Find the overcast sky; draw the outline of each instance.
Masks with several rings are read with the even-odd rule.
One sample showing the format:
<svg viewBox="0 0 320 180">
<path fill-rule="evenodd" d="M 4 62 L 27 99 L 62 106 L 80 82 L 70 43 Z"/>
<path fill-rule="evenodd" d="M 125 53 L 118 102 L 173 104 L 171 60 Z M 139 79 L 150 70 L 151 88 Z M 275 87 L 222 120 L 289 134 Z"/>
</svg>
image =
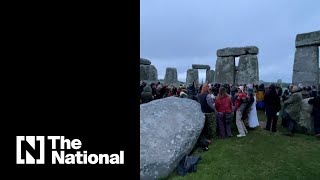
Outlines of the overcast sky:
<svg viewBox="0 0 320 180">
<path fill-rule="evenodd" d="M 215 71 L 216 55 L 216 50 L 227 47 L 257 46 L 259 50 L 258 58 L 259 62 L 259 72 L 260 80 L 267 81 L 276 81 L 281 78 L 283 82 L 291 82 L 295 48 L 295 40 L 296 34 L 320 30 L 320 0 L 314 0 L 210 0 L 140 0 L 140 57 L 149 59 L 158 71 L 158 78 L 163 80 L 167 66 L 177 68 L 178 74 L 178 78 L 181 82 L 186 80 L 186 71 L 191 68 L 192 64 L 205 64 L 210 65 Z M 199 79 L 205 81 L 205 69 L 199 72 Z"/>
</svg>

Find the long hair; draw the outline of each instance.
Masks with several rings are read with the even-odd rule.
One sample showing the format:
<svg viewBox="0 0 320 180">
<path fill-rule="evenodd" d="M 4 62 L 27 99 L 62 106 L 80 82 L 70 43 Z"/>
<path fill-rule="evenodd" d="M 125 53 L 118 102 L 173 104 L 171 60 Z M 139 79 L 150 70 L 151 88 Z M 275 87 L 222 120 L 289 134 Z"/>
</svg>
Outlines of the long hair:
<svg viewBox="0 0 320 180">
<path fill-rule="evenodd" d="M 201 91 L 200 95 L 201 94 L 209 93 L 209 88 L 208 84 L 203 84 Z"/>
<path fill-rule="evenodd" d="M 224 87 L 220 87 L 218 95 L 218 98 L 222 98 L 223 97 L 228 96 L 228 93 L 227 93 L 225 88 Z"/>
</svg>

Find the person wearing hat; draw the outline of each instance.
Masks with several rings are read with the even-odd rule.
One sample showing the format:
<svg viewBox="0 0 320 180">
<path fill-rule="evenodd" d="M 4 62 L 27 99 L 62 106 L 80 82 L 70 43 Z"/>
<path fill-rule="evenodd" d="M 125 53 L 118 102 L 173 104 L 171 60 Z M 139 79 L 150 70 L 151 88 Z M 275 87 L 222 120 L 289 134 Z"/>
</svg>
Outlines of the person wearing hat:
<svg viewBox="0 0 320 180">
<path fill-rule="evenodd" d="M 299 120 L 300 116 L 301 107 L 302 97 L 301 92 L 299 92 L 299 87 L 297 86 L 293 86 L 291 91 L 292 93 L 292 94 L 285 102 L 284 100 L 284 105 L 285 107 L 282 119 L 286 119 L 284 120 L 287 121 L 287 128 L 288 132 L 283 135 L 293 136 L 294 134 L 296 123 Z"/>
<path fill-rule="evenodd" d="M 316 137 L 320 139 L 320 91 L 318 91 L 317 96 L 313 98 L 309 99 L 308 103 L 313 105 L 312 115 L 314 116 L 314 129 L 316 136 Z"/>
</svg>

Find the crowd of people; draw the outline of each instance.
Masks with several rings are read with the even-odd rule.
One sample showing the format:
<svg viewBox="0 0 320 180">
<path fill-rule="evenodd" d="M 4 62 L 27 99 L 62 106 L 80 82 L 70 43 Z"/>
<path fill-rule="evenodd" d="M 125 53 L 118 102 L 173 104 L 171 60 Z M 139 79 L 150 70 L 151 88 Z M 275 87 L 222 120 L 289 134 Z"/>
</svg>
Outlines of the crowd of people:
<svg viewBox="0 0 320 180">
<path fill-rule="evenodd" d="M 217 129 L 217 133 L 220 138 L 227 138 L 233 136 L 231 129 L 231 123 L 235 121 L 238 132 L 237 137 L 245 137 L 249 129 L 255 129 L 259 124 L 257 113 L 257 109 L 261 109 L 265 111 L 267 119 L 265 130 L 273 132 L 277 132 L 277 122 L 279 118 L 279 112 L 282 110 L 281 120 L 282 119 L 281 125 L 288 130 L 284 135 L 293 136 L 295 132 L 295 128 L 297 124 L 298 118 L 300 118 L 301 104 L 302 99 L 309 98 L 311 99 L 307 102 L 313 106 L 312 115 L 314 118 L 314 129 L 316 137 L 320 139 L 320 94 L 314 86 L 303 87 L 300 83 L 298 86 L 290 85 L 283 93 L 280 84 L 272 84 L 267 87 L 262 84 L 258 85 L 250 84 L 236 85 L 207 83 L 199 85 L 194 81 L 186 87 L 183 83 L 177 87 L 170 85 L 164 85 L 159 82 L 148 85 L 142 81 L 140 88 L 140 104 L 147 103 L 153 100 L 174 96 L 182 98 L 188 98 L 196 101 L 200 103 L 203 113 L 215 113 Z"/>
</svg>

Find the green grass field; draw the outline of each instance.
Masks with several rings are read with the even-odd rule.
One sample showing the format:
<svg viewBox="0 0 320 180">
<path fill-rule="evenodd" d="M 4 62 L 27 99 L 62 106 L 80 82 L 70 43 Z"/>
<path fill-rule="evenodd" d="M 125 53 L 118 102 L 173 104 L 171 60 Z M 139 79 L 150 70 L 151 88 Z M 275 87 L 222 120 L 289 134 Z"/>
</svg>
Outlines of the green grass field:
<svg viewBox="0 0 320 180">
<path fill-rule="evenodd" d="M 184 179 L 192 180 L 199 179 L 209 180 L 210 179 L 256 179 L 260 180 L 267 179 L 286 179 L 290 180 L 295 179 L 300 179 L 313 180 L 320 179 L 320 141 L 313 136 L 297 134 L 293 137 L 289 137 L 281 134 L 286 130 L 280 126 L 281 119 L 278 125 L 278 132 L 274 133 L 265 131 L 260 127 L 254 130 L 249 130 L 249 133 L 246 137 L 240 138 L 235 137 L 238 133 L 236 128 L 234 125 L 232 130 L 234 137 L 227 139 L 214 139 L 212 144 L 209 147 L 209 151 L 200 153 L 196 151 L 196 153 L 201 155 L 202 159 L 197 166 L 197 172 L 189 174 L 183 177 L 176 175 L 176 172 L 171 173 L 167 179 L 173 180 Z M 259 121 L 263 124 L 266 119 L 263 111 L 258 111 Z"/>
</svg>

